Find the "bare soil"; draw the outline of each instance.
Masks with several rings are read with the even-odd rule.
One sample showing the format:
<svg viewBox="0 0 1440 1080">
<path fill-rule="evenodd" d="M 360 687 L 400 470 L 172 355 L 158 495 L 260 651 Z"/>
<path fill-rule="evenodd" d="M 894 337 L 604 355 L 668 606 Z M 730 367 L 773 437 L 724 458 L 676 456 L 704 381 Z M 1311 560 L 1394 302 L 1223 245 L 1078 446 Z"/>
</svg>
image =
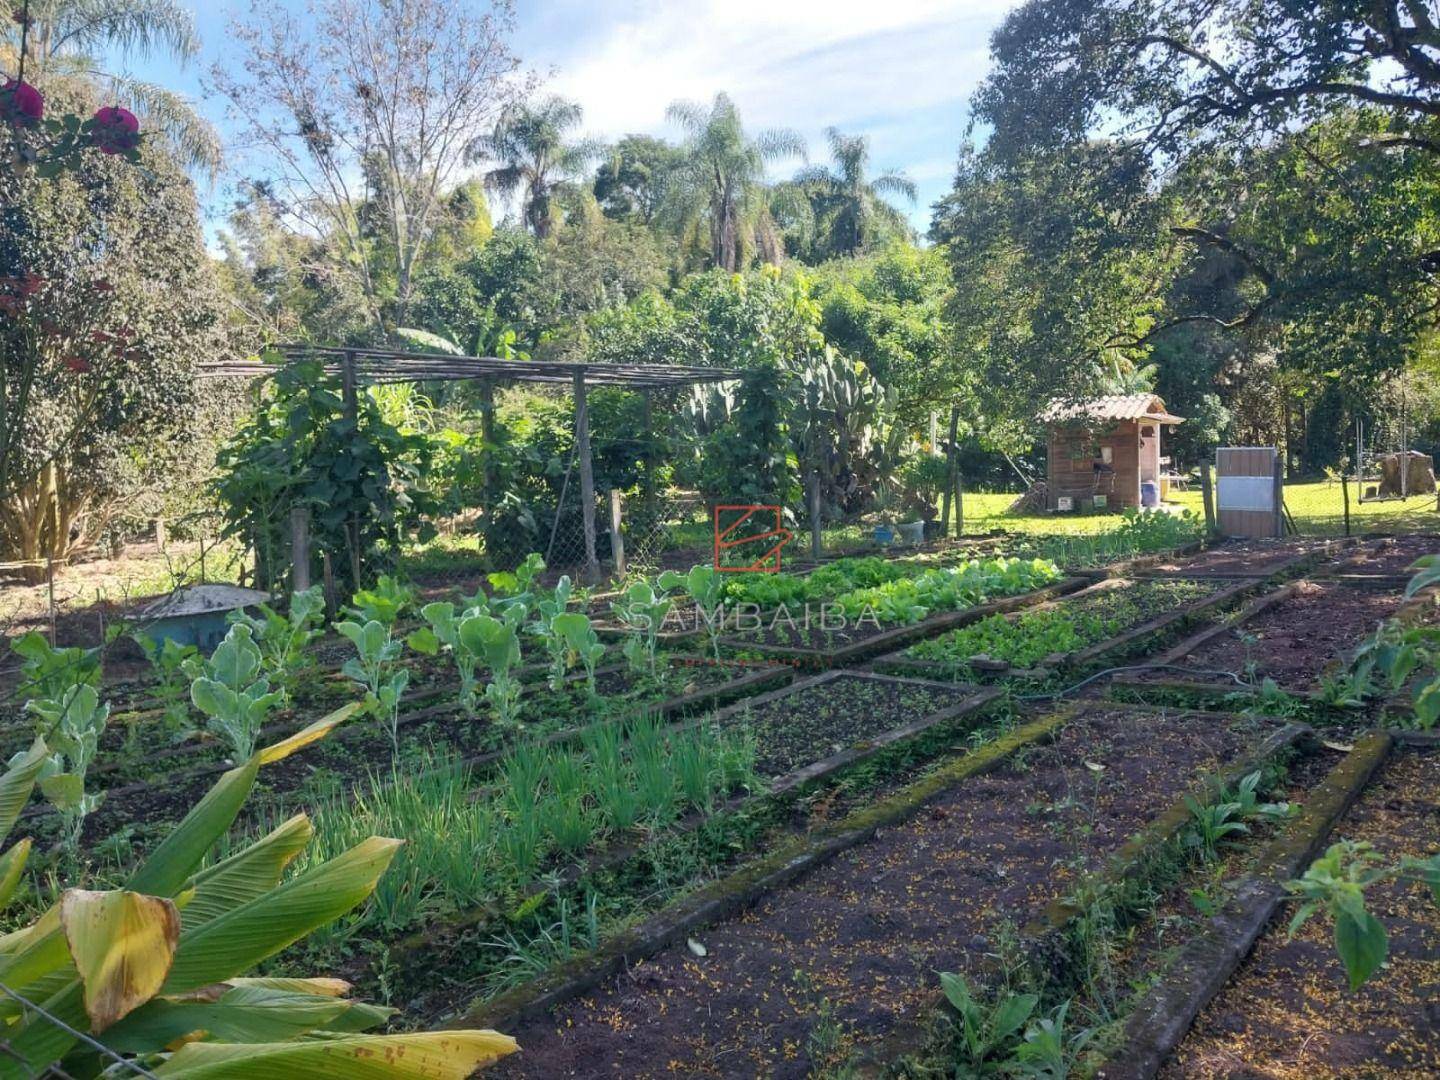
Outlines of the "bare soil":
<svg viewBox="0 0 1440 1080">
<path fill-rule="evenodd" d="M 1160 1075 L 1168 1080 L 1223 1078 L 1238 1080 L 1316 1080 L 1320 1078 L 1432 1078 L 1440 1074 L 1440 908 L 1417 885 L 1387 881 L 1371 888 L 1367 906 L 1389 933 L 1389 959 L 1362 989 L 1349 993 L 1328 920 L 1313 918 L 1291 942 L 1285 928 L 1294 910 L 1287 906 L 1228 985 L 1201 1015 Z M 1400 750 L 1391 757 L 1331 838 L 1368 841 L 1389 861 L 1405 856 L 1430 857 L 1440 845 L 1440 752 Z"/>
<path fill-rule="evenodd" d="M 1003 934 L 1037 916 L 1085 870 L 1098 867 L 1127 837 L 1175 800 L 1197 775 L 1232 759 L 1261 737 L 1263 721 L 1243 722 L 1237 730 L 1171 710 L 1146 713 L 1092 705 L 1048 746 L 1027 750 L 1007 768 L 951 789 L 918 815 L 844 855 L 738 917 L 696 934 L 708 953 L 700 958 L 684 945 L 669 949 L 542 1020 L 513 1031 L 524 1051 L 500 1065 L 496 1075 L 547 1077 L 801 1077 L 841 1060 L 857 1045 L 879 1038 L 929 997 L 937 970 L 983 969 Z"/>
<path fill-rule="evenodd" d="M 1407 575 L 1414 561 L 1424 555 L 1440 554 L 1440 535 L 1415 534 L 1372 541 L 1363 544 L 1351 559 L 1347 559 L 1344 569 L 1347 573 L 1383 575 Z"/>
<path fill-rule="evenodd" d="M 1327 541 L 1295 539 L 1253 539 L 1228 541 L 1194 555 L 1160 562 L 1147 569 L 1148 573 L 1204 577 L 1249 576 L 1267 576 L 1281 570 L 1290 561 L 1325 549 Z"/>
<path fill-rule="evenodd" d="M 1175 662 L 1202 672 L 1232 672 L 1243 678 L 1252 667 L 1255 679 L 1271 678 L 1282 688 L 1296 690 L 1313 689 L 1327 669 L 1344 662 L 1346 655 L 1385 618 L 1393 614 L 1404 601 L 1400 590 L 1334 582 L 1303 582 L 1294 595 L 1270 607 L 1226 634 L 1216 637 Z M 1156 678 L 1175 679 L 1178 674 L 1170 669 L 1155 672 Z M 1203 674 L 1198 677 L 1213 681 L 1214 675 Z"/>
</svg>

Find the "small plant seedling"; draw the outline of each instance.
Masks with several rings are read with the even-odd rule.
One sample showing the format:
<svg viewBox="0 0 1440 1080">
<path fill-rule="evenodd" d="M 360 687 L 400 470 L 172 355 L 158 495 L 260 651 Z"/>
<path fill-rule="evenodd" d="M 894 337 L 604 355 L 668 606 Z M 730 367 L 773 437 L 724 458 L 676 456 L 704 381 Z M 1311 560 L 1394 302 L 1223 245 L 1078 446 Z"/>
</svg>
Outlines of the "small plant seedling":
<svg viewBox="0 0 1440 1080">
<path fill-rule="evenodd" d="M 66 825 L 63 843 L 72 854 L 77 851 L 86 816 L 99 806 L 104 793 L 86 793 L 85 785 L 88 769 L 98 755 L 99 741 L 109 719 L 110 705 L 101 703 L 96 688 L 84 683 L 68 686 L 60 699 L 30 699 L 25 708 L 37 718 L 38 734 L 50 751 L 36 777 L 42 794 L 58 811 Z M 23 752 L 10 760 L 13 768 Z"/>
<path fill-rule="evenodd" d="M 367 710 L 385 725 L 392 744 L 392 754 L 397 757 L 399 752 L 398 737 L 399 706 L 410 677 L 408 669 L 396 664 L 403 651 L 404 643 L 392 637 L 392 624 L 385 624 L 376 618 L 362 624 L 351 619 L 335 624 L 335 629 L 355 646 L 357 655 L 348 659 L 342 667 L 342 672 L 364 691 Z"/>
<path fill-rule="evenodd" d="M 261 655 L 266 676 L 287 699 L 292 694 L 295 683 L 310 663 L 309 644 L 322 635 L 325 605 L 323 587 L 316 586 L 291 595 L 287 612 L 283 615 L 268 605 L 260 604 L 258 617 L 241 610 L 233 612 L 226 618 L 233 624 L 247 626 Z"/>
</svg>

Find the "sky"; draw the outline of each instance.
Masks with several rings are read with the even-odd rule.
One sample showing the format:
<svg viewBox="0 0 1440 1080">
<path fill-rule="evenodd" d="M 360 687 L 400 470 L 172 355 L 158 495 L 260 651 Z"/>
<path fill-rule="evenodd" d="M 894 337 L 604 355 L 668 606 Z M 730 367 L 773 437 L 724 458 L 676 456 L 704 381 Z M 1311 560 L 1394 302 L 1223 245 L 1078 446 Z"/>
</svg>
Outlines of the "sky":
<svg viewBox="0 0 1440 1080">
<path fill-rule="evenodd" d="M 931 204 L 947 191 L 967 121 L 967 100 L 986 70 L 989 37 L 1010 4 L 1002 0 L 674 0 L 520 0 L 514 46 L 527 68 L 545 78 L 545 89 L 579 101 L 585 111 L 584 134 L 610 140 L 630 132 L 679 137 L 663 116 L 668 103 L 681 99 L 707 101 L 723 89 L 736 101 L 748 130 L 785 126 L 799 131 L 808 143 L 812 162 L 826 159 L 825 128 L 869 136 L 873 171 L 902 168 L 920 188 L 916 206 L 900 205 L 921 233 L 928 227 Z M 188 94 L 224 133 L 223 108 L 204 94 L 203 77 L 223 55 L 227 23 L 248 8 L 248 0 L 213 0 L 192 4 L 203 45 L 202 57 L 181 70 L 168 60 L 134 60 L 115 65 Z M 222 219 L 228 196 L 223 182 L 206 199 L 212 223 Z M 788 176 L 802 163 L 797 160 L 771 165 L 772 178 Z M 304 0 L 279 0 L 300 7 Z"/>
</svg>

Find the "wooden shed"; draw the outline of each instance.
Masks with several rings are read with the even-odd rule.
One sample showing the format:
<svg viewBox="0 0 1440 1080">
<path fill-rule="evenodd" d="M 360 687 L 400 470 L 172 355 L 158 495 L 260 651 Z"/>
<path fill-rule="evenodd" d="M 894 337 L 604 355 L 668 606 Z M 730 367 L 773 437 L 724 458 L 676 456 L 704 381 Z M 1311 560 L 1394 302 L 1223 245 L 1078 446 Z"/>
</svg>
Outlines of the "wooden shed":
<svg viewBox="0 0 1440 1080">
<path fill-rule="evenodd" d="M 1041 414 L 1048 427 L 1047 484 L 1047 507 L 1051 510 L 1121 509 L 1142 506 L 1142 484 L 1153 483 L 1159 495 L 1164 466 L 1160 432 L 1167 426 L 1182 423 L 1182 418 L 1169 413 L 1159 395 L 1144 393 L 1101 397 L 1079 401 L 1053 401 Z"/>
</svg>

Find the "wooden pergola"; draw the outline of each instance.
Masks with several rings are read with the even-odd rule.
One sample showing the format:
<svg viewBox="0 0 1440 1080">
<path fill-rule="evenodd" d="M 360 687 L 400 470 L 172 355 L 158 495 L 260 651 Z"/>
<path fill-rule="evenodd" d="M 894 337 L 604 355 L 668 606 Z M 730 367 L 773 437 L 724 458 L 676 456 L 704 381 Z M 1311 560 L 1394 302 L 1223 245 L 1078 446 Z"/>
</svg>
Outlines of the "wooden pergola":
<svg viewBox="0 0 1440 1080">
<path fill-rule="evenodd" d="M 591 581 L 599 578 L 594 516 L 595 494 L 586 391 L 591 386 L 611 386 L 644 392 L 646 432 L 651 431 L 652 391 L 743 379 L 741 371 L 689 365 L 581 363 L 519 360 L 373 348 L 350 348 L 296 344 L 275 347 L 286 363 L 319 360 L 328 373 L 340 376 L 347 411 L 354 417 L 358 414 L 358 387 L 363 384 L 477 381 L 481 388 L 482 430 L 487 442 L 494 439 L 494 386 L 527 383 L 571 386 L 575 402 L 575 446 L 580 479 L 586 574 Z M 281 366 L 258 360 L 204 362 L 198 369 L 199 377 L 253 379 L 273 376 Z"/>
</svg>

